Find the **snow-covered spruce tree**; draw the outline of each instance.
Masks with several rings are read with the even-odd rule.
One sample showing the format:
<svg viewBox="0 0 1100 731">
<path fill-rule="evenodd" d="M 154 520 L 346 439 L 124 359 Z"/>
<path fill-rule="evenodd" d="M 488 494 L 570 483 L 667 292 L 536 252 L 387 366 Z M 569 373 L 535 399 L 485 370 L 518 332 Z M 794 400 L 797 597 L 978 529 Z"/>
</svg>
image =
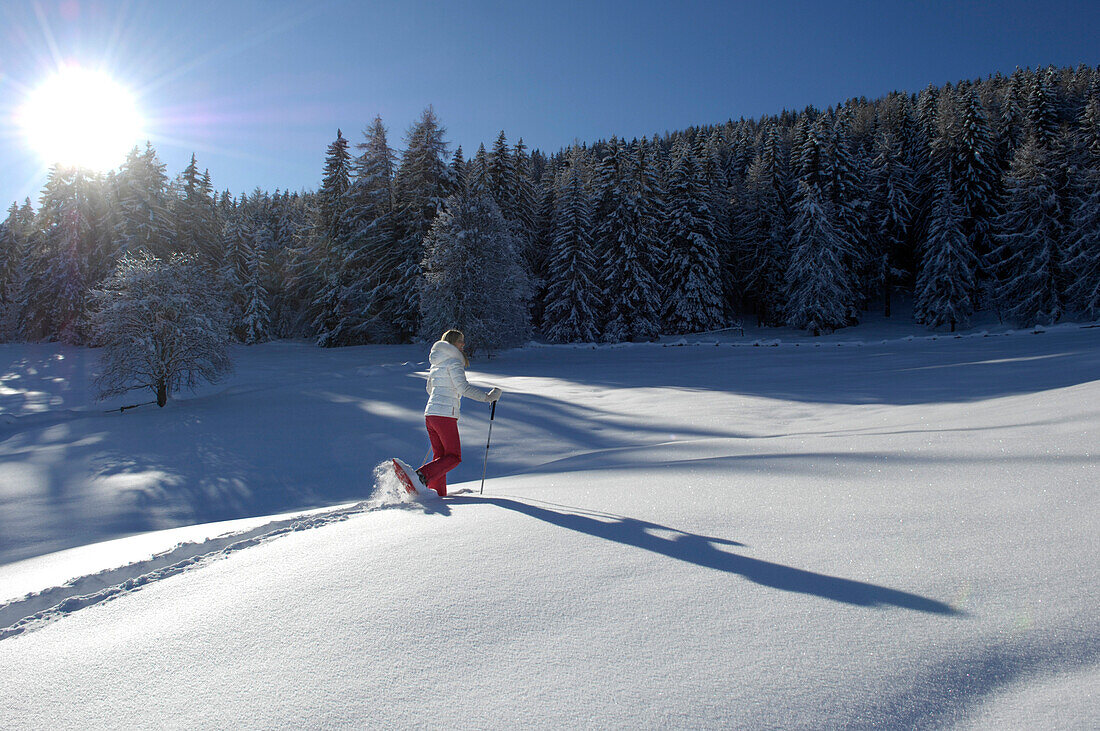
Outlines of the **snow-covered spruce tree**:
<svg viewBox="0 0 1100 731">
<path fill-rule="evenodd" d="M 598 338 L 598 320 L 600 304 L 600 289 L 596 281 L 597 263 L 593 253 L 591 204 L 584 187 L 584 153 L 575 146 L 570 152 L 557 195 L 554 216 L 552 247 L 547 264 L 546 302 L 543 313 L 543 329 L 546 337 L 553 342 L 595 342 Z"/>
<path fill-rule="evenodd" d="M 321 189 L 316 193 L 313 211 L 313 223 L 300 263 L 301 269 L 299 274 L 306 283 L 310 298 L 307 312 L 317 344 L 325 348 L 336 345 L 339 326 L 337 310 L 340 297 L 339 271 L 345 256 L 344 250 L 345 230 L 343 226 L 346 201 L 345 197 L 351 185 L 351 159 L 346 138 L 338 128 L 337 139 L 328 147 Z"/>
<path fill-rule="evenodd" d="M 1026 104 L 1024 111 L 1024 130 L 1027 138 L 1034 140 L 1041 146 L 1051 150 L 1058 142 L 1059 123 L 1052 85 L 1053 67 L 1047 71 L 1038 70 L 1031 76 Z"/>
<path fill-rule="evenodd" d="M 798 182 L 804 182 L 812 186 L 821 194 L 829 188 L 829 140 L 831 133 L 830 115 L 816 112 L 811 113 L 809 110 L 801 115 L 792 140 L 792 158 L 793 174 Z"/>
<path fill-rule="evenodd" d="M 1008 80 L 1001 105 L 1001 113 L 997 120 L 997 157 L 998 167 L 1003 170 L 1007 168 L 1017 148 L 1023 140 L 1024 120 L 1024 106 L 1026 98 L 1026 87 L 1025 73 L 1018 66 Z"/>
<path fill-rule="evenodd" d="M 15 334 L 9 330 L 10 324 L 17 320 L 18 313 L 13 311 L 17 309 L 18 280 L 24 254 L 21 238 L 18 204 L 13 203 L 8 210 L 8 216 L 0 225 L 0 342 L 9 342 L 15 338 Z"/>
<path fill-rule="evenodd" d="M 915 319 L 931 327 L 948 325 L 953 333 L 957 324 L 965 323 L 973 311 L 973 294 L 978 260 L 963 229 L 963 210 L 948 180 L 945 176 L 941 181 L 940 189 L 935 208 L 929 220 L 928 237 L 916 284 Z"/>
<path fill-rule="evenodd" d="M 252 248 L 248 263 L 248 279 L 244 284 L 244 309 L 242 325 L 243 341 L 248 345 L 265 342 L 270 339 L 270 330 L 271 326 L 269 296 L 265 283 L 268 268 L 265 259 L 266 247 L 261 240 L 256 240 Z M 266 234 L 259 234 L 256 239 L 262 239 Z"/>
<path fill-rule="evenodd" d="M 994 134 L 976 89 L 972 87 L 963 96 L 963 108 L 958 131 L 954 141 L 955 158 L 952 167 L 952 184 L 961 214 L 961 223 L 971 249 L 981 262 L 985 260 L 991 248 L 989 239 L 999 197 L 1001 177 L 995 154 Z M 979 270 L 979 277 L 986 274 Z"/>
<path fill-rule="evenodd" d="M 708 192 L 708 205 L 714 225 L 715 235 L 715 245 L 718 249 L 723 271 L 728 272 L 732 267 L 732 200 L 734 193 L 733 180 L 740 181 L 740 176 L 731 174 L 731 168 L 738 164 L 733 161 L 734 152 L 724 138 L 722 128 L 715 128 L 705 140 L 696 145 L 695 151 Z M 736 284 L 727 276 L 724 288 L 732 288 Z M 730 302 L 734 298 L 726 297 L 726 301 Z M 734 144 L 738 144 L 735 138 Z"/>
<path fill-rule="evenodd" d="M 846 244 L 834 223 L 828 202 L 816 187 L 802 180 L 796 195 L 795 216 L 791 246 L 792 252 L 786 275 L 786 320 L 789 325 L 810 331 L 814 336 L 849 325 L 855 297 L 855 277 L 850 268 L 851 255 Z"/>
<path fill-rule="evenodd" d="M 84 309 L 84 297 L 87 284 L 88 255 L 92 245 L 92 214 L 89 210 L 88 181 L 82 169 L 54 166 L 50 170 L 41 198 L 36 224 L 40 235 L 40 253 L 44 265 L 37 280 L 33 324 L 29 324 L 38 337 L 57 338 L 69 343 L 79 343 L 77 320 Z"/>
<path fill-rule="evenodd" d="M 114 254 L 116 258 L 127 253 L 145 252 L 158 257 L 167 256 L 174 248 L 174 223 L 171 218 L 168 194 L 168 179 L 165 173 L 165 167 L 158 159 L 152 146 L 147 143 L 144 150 L 135 147 L 129 154 L 115 180 L 117 190 L 115 204 Z"/>
<path fill-rule="evenodd" d="M 923 238 L 928 216 L 934 204 L 936 193 L 936 183 L 941 175 L 946 171 L 950 156 L 946 154 L 940 129 L 942 115 L 939 108 L 942 95 L 931 85 L 918 94 L 914 110 L 914 155 L 909 159 L 916 175 L 916 211 L 910 237 L 910 243 L 917 246 Z"/>
<path fill-rule="evenodd" d="M 867 224 L 866 220 L 869 197 L 866 190 L 866 175 L 856 151 L 852 136 L 849 109 L 842 109 L 836 114 L 830 131 L 829 152 L 826 159 L 828 183 L 825 189 L 831 205 L 832 219 L 840 235 L 846 244 L 847 265 L 857 278 L 855 294 L 858 302 L 864 300 L 870 287 L 868 283 L 874 276 L 875 263 L 868 254 L 866 230 Z M 854 307 L 852 315 L 856 314 Z"/>
<path fill-rule="evenodd" d="M 595 151 L 590 184 L 590 198 L 592 202 L 593 229 L 592 242 L 594 257 L 597 268 L 597 276 L 601 281 L 601 316 L 597 324 L 602 332 L 606 319 L 607 297 L 612 293 L 604 276 L 604 264 L 611 254 L 612 240 L 618 237 L 623 225 L 634 225 L 621 218 L 625 211 L 620 209 L 625 194 L 624 185 L 625 152 L 621 143 L 615 136 L 602 147 L 602 152 Z"/>
<path fill-rule="evenodd" d="M 1056 187 L 1057 172 L 1052 161 L 1053 153 L 1040 141 L 1041 137 L 1032 135 L 1016 152 L 1007 177 L 1004 210 L 995 223 L 995 247 L 991 255 L 997 278 L 997 293 L 1003 316 L 1024 326 L 1043 321 L 1052 323 L 1060 318 L 1066 310 L 1065 296 L 1069 276 L 1065 264 L 1065 233 L 1062 223 L 1063 216 Z"/>
<path fill-rule="evenodd" d="M 1100 170 L 1100 89 L 1097 89 L 1094 96 L 1090 96 L 1081 112 L 1078 122 L 1078 130 L 1079 146 L 1082 156 L 1079 165 L 1090 170 Z M 1100 72 L 1096 75 L 1100 79 Z M 1100 86 L 1099 81 L 1096 86 Z"/>
<path fill-rule="evenodd" d="M 1073 187 L 1076 199 L 1067 234 L 1066 270 L 1072 278 L 1067 291 L 1070 306 L 1092 318 L 1100 317 L 1100 94 L 1090 98 L 1081 114 L 1079 144 L 1081 149 Z"/>
<path fill-rule="evenodd" d="M 719 253 L 717 248 L 714 221 L 709 205 L 710 194 L 694 152 L 682 137 L 676 143 L 667 191 L 667 258 L 665 275 L 667 298 L 664 309 L 664 321 L 667 332 L 679 334 L 708 330 L 720 326 L 723 307 Z"/>
<path fill-rule="evenodd" d="M 769 119 L 764 126 L 762 147 L 750 163 L 741 195 L 737 198 L 734 223 L 737 273 L 737 283 L 759 324 L 779 325 L 787 258 L 787 243 L 789 238 L 788 181 L 786 154 L 782 148 L 777 125 Z"/>
<path fill-rule="evenodd" d="M 296 326 L 300 309 L 293 280 L 293 271 L 295 252 L 302 233 L 306 228 L 306 217 L 301 195 L 277 191 L 271 200 L 270 219 L 270 247 L 267 259 L 267 290 L 270 296 L 271 312 L 271 335 L 275 338 L 290 338 L 303 336 Z"/>
<path fill-rule="evenodd" d="M 394 193 L 393 182 L 396 157 L 387 140 L 387 133 L 380 117 L 376 117 L 373 123 L 365 132 L 365 141 L 357 146 L 362 152 L 355 162 L 355 177 L 346 196 L 343 228 L 346 238 L 343 261 L 339 263 L 337 319 L 337 332 L 331 344 L 357 344 L 369 342 L 395 342 L 399 337 L 391 323 L 404 298 L 401 292 L 396 291 L 391 273 L 402 264 L 395 238 Z"/>
<path fill-rule="evenodd" d="M 557 164 L 547 165 L 537 188 L 538 198 L 532 242 L 525 252 L 527 269 L 532 288 L 531 320 L 534 328 L 541 329 L 543 322 L 543 311 L 546 301 L 546 289 L 548 281 L 548 260 L 553 247 L 554 219 L 557 192 L 555 183 Z"/>
<path fill-rule="evenodd" d="M 528 304 L 530 289 L 522 263 L 518 241 L 493 199 L 487 195 L 474 193 L 451 197 L 447 202 L 445 210 L 437 217 L 425 241 L 424 273 L 420 296 L 421 316 L 424 338 L 432 340 L 453 327 L 464 333 L 470 354 L 483 351 L 489 353 L 523 343 L 530 335 Z"/>
<path fill-rule="evenodd" d="M 882 294 L 885 317 L 892 315 L 892 296 L 897 283 L 906 275 L 901 265 L 902 253 L 915 214 L 916 174 L 905 161 L 904 148 L 893 134 L 885 131 L 876 136 L 875 154 L 870 173 L 870 197 L 868 242 L 869 276 L 867 282 L 872 292 Z"/>
<path fill-rule="evenodd" d="M 606 315 L 603 338 L 610 342 L 649 340 L 656 338 L 660 329 L 660 294 L 656 279 L 661 250 L 659 235 L 660 222 L 654 202 L 656 187 L 648 164 L 646 144 L 635 144 L 630 159 L 623 159 L 617 204 L 601 227 L 600 235 L 603 239 L 602 279 L 605 288 L 603 298 Z"/>
<path fill-rule="evenodd" d="M 210 286 L 210 278 L 194 258 L 178 254 L 165 261 L 142 252 L 123 257 L 101 288 L 92 292 L 92 319 L 99 342 L 103 345 L 102 361 L 103 371 L 96 380 L 100 399 L 148 387 L 154 392 L 159 406 L 164 406 L 169 396 L 184 386 L 192 389 L 201 381 L 214 382 L 233 369 L 228 352 L 229 332 L 225 309 L 217 289 Z"/>
<path fill-rule="evenodd" d="M 248 202 L 247 195 L 243 195 L 227 217 L 220 237 L 222 253 L 221 257 L 222 263 L 218 273 L 218 285 L 223 294 L 231 333 L 239 340 L 245 340 L 244 314 L 248 304 L 247 299 L 246 287 L 251 277 L 249 266 L 255 245 L 255 230 L 247 214 Z"/>
<path fill-rule="evenodd" d="M 489 194 L 493 197 L 506 221 L 510 222 L 514 221 L 517 215 L 516 206 L 518 195 L 518 184 L 515 162 L 506 138 L 505 132 L 501 130 L 486 161 L 487 165 L 487 181 Z"/>
<path fill-rule="evenodd" d="M 10 246 L 4 268 L 3 300 L 0 304 L 0 342 L 22 341 L 28 337 L 27 326 L 31 311 L 35 278 L 33 269 L 37 259 L 35 252 L 42 248 L 35 245 L 38 238 L 35 232 L 35 214 L 28 198 L 21 207 L 13 203 L 9 210 L 9 215 L 5 222 L 6 234 Z"/>
<path fill-rule="evenodd" d="M 1100 317 L 1100 186 L 1097 186 L 1092 195 L 1079 206 L 1073 219 L 1068 242 L 1065 270 L 1073 277 L 1067 289 L 1067 296 L 1071 307 L 1091 318 Z"/>
<path fill-rule="evenodd" d="M 189 163 L 175 183 L 176 195 L 172 202 L 172 217 L 175 228 L 174 235 L 174 249 L 180 252 L 196 254 L 203 265 L 210 271 L 217 271 L 221 266 L 219 241 L 220 233 L 213 197 L 213 191 L 208 172 L 199 173 L 194 153 Z"/>
<path fill-rule="evenodd" d="M 532 179 L 531 158 L 521 137 L 513 148 L 513 166 L 516 178 L 515 183 L 514 217 L 511 223 L 524 248 L 523 252 L 525 259 L 531 259 L 528 251 L 534 238 L 536 214 L 536 190 Z"/>
<path fill-rule="evenodd" d="M 457 195 L 467 191 L 467 165 L 461 145 L 458 145 L 453 155 L 449 167 L 451 182 Z"/>
<path fill-rule="evenodd" d="M 424 253 L 424 240 L 437 214 L 444 209 L 447 196 L 454 187 L 446 161 L 447 145 L 444 139 L 445 130 L 441 125 L 432 108 L 428 107 L 406 136 L 406 147 L 395 177 L 397 233 L 397 265 L 390 273 L 390 280 L 401 297 L 394 311 L 393 324 L 401 340 L 409 339 L 419 332 L 419 297 L 421 272 L 420 266 Z"/>
<path fill-rule="evenodd" d="M 475 156 L 468 162 L 466 170 L 465 188 L 468 192 L 490 194 L 491 188 L 488 158 L 484 145 L 480 144 Z"/>
</svg>

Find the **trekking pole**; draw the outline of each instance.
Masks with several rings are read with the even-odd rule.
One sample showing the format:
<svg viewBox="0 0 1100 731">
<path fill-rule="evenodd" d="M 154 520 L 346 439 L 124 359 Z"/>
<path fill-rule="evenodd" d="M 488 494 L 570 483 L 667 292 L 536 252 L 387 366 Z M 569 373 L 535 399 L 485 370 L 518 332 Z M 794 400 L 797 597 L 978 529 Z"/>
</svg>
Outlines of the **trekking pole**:
<svg viewBox="0 0 1100 731">
<path fill-rule="evenodd" d="M 480 489 L 479 494 L 483 494 L 484 485 L 487 468 L 487 462 L 489 450 L 489 446 L 491 439 L 491 434 L 493 422 L 495 415 L 495 408 L 498 401 L 493 401 L 491 411 L 486 450 L 483 467 L 483 476 Z"/>
</svg>

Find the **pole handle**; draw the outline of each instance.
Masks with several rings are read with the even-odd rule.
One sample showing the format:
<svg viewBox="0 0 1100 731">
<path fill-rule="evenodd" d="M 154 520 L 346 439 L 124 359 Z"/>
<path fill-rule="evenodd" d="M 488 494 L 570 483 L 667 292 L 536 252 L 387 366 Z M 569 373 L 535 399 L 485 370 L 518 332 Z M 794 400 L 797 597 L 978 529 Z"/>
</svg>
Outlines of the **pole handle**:
<svg viewBox="0 0 1100 731">
<path fill-rule="evenodd" d="M 490 421 L 494 420 L 495 414 L 495 410 L 497 403 L 497 401 L 493 401 L 491 407 Z"/>
</svg>

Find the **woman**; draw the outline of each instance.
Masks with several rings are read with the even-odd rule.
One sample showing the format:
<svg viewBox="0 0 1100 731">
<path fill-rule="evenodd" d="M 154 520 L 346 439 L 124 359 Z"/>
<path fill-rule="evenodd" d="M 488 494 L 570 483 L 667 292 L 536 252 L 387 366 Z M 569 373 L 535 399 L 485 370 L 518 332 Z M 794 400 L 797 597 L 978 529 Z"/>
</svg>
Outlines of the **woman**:
<svg viewBox="0 0 1100 731">
<path fill-rule="evenodd" d="M 496 401 L 502 394 L 501 389 L 495 387 L 487 393 L 469 384 L 466 379 L 465 370 L 470 364 L 464 353 L 465 340 L 463 333 L 457 330 L 449 330 L 433 345 L 429 356 L 430 368 L 426 386 L 429 397 L 424 413 L 432 450 L 433 459 L 415 471 L 420 481 L 443 497 L 447 495 L 446 473 L 455 468 L 462 460 L 458 426 L 461 398 L 465 396 L 484 402 Z"/>
</svg>

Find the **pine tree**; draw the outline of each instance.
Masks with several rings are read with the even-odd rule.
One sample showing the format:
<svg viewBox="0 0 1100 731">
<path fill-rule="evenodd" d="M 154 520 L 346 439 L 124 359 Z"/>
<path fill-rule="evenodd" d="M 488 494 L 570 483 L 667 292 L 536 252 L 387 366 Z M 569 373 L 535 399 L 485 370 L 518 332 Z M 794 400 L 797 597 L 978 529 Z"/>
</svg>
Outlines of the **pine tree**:
<svg viewBox="0 0 1100 731">
<path fill-rule="evenodd" d="M 487 159 L 487 175 L 488 193 L 493 197 L 506 221 L 513 222 L 517 216 L 518 183 L 515 162 L 507 142 L 505 133 L 502 129 Z"/>
<path fill-rule="evenodd" d="M 841 234 L 834 224 L 828 201 L 812 183 L 803 180 L 799 184 L 796 200 L 795 217 L 791 244 L 792 252 L 786 275 L 786 319 L 788 325 L 808 330 L 815 335 L 844 327 L 849 324 L 855 298 L 855 279 L 850 267 L 851 255 Z"/>
<path fill-rule="evenodd" d="M 173 201 L 174 247 L 179 252 L 197 255 L 201 263 L 210 271 L 215 271 L 220 267 L 218 240 L 218 230 L 212 190 L 208 172 L 199 173 L 196 158 L 193 153 L 190 162 L 180 176 L 176 186 L 178 191 L 177 198 Z"/>
<path fill-rule="evenodd" d="M 864 183 L 867 175 L 854 151 L 848 112 L 844 110 L 835 116 L 830 132 L 829 153 L 825 161 L 827 180 L 825 190 L 829 199 L 833 222 L 845 243 L 846 266 L 857 275 L 857 298 L 862 299 L 870 288 L 868 281 L 874 278 L 875 262 L 869 255 L 866 238 L 868 198 Z"/>
<path fill-rule="evenodd" d="M 254 344 L 264 342 L 270 339 L 270 314 L 269 295 L 265 285 L 267 274 L 267 266 L 265 260 L 265 247 L 258 242 L 252 248 L 248 263 L 248 279 L 244 286 L 245 305 L 243 316 L 243 341 L 247 344 Z"/>
<path fill-rule="evenodd" d="M 819 192 L 829 191 L 830 182 L 830 171 L 829 160 L 830 156 L 829 141 L 831 134 L 831 128 L 828 115 L 818 114 L 812 122 L 804 119 L 802 123 L 805 131 L 800 135 L 801 141 L 795 161 L 795 174 L 798 180 L 814 188 Z"/>
<path fill-rule="evenodd" d="M 592 228 L 591 205 L 584 188 L 583 154 L 578 147 L 572 149 L 556 200 L 553 231 L 553 245 L 547 267 L 547 287 L 543 321 L 544 332 L 547 338 L 556 342 L 594 342 L 598 339 L 599 287 L 595 281 L 596 267 L 591 237 Z"/>
<path fill-rule="evenodd" d="M 1061 207 L 1056 183 L 1058 176 L 1052 153 L 1043 143 L 1041 135 L 1033 134 L 1017 151 L 1007 177 L 1004 212 L 996 220 L 996 247 L 991 255 L 998 277 L 998 295 L 1004 316 L 1020 324 L 1029 325 L 1039 321 L 1054 322 L 1064 314 L 1068 273 L 1065 268 L 1064 236 Z"/>
<path fill-rule="evenodd" d="M 1038 71 L 1032 75 L 1024 116 L 1026 133 L 1028 137 L 1047 149 L 1052 148 L 1057 142 L 1059 126 L 1053 91 L 1049 81 L 1052 74 Z"/>
<path fill-rule="evenodd" d="M 789 222 L 787 210 L 787 182 L 776 127 L 768 124 L 763 147 L 749 165 L 743 192 L 739 199 L 736 217 L 737 264 L 736 279 L 747 300 L 751 303 L 759 324 L 779 325 L 788 253 L 787 249 Z"/>
<path fill-rule="evenodd" d="M 48 275 L 48 283 L 53 300 L 51 323 L 52 329 L 64 343 L 78 344 L 82 342 L 78 320 L 84 309 L 85 290 L 88 285 L 86 257 L 92 233 L 91 223 L 83 188 L 82 172 L 74 170 L 73 194 L 62 202 L 57 222 L 47 230 L 46 245 L 54 256 Z"/>
<path fill-rule="evenodd" d="M 467 188 L 467 164 L 464 158 L 461 145 L 458 145 L 454 153 L 449 168 L 452 181 L 456 195 L 460 195 L 466 192 Z"/>
<path fill-rule="evenodd" d="M 518 242 L 493 199 L 485 194 L 469 194 L 448 199 L 445 211 L 437 217 L 425 242 L 424 278 L 420 298 L 424 339 L 434 339 L 447 330 L 455 328 L 464 332 L 470 355 L 480 351 L 492 352 L 520 344 L 529 337 L 530 330 L 527 300 L 530 290 L 521 262 Z"/>
<path fill-rule="evenodd" d="M 742 148 L 751 150 L 752 146 L 741 133 L 735 134 L 733 129 L 714 128 L 704 141 L 701 136 L 695 147 L 695 155 L 700 164 L 702 175 L 707 193 L 707 203 L 714 225 L 714 244 L 719 256 L 720 296 L 722 304 L 722 315 L 732 315 L 743 297 L 743 292 L 736 274 L 737 256 L 733 242 L 734 224 L 732 219 L 734 198 L 744 194 L 741 175 L 733 171 L 742 164 L 736 159 L 742 155 Z M 725 141 L 724 132 L 733 138 L 731 142 Z M 751 164 L 751 156 L 745 166 Z"/>
<path fill-rule="evenodd" d="M 695 155 L 688 143 L 681 138 L 676 144 L 673 154 L 674 159 L 667 190 L 667 244 L 668 258 L 666 264 L 667 298 L 664 309 L 664 324 L 669 333 L 685 333 L 709 330 L 719 326 L 723 307 L 719 252 L 717 248 L 714 220 L 709 205 L 710 193 Z"/>
<path fill-rule="evenodd" d="M 958 201 L 949 181 L 945 176 L 941 182 L 935 209 L 930 219 L 927 243 L 916 286 L 915 316 L 917 321 L 935 327 L 947 324 L 953 333 L 957 324 L 965 323 L 973 311 L 973 294 L 978 260 L 964 230 L 963 208 Z"/>
<path fill-rule="evenodd" d="M 152 146 L 147 143 L 144 152 L 136 147 L 130 152 L 116 179 L 117 191 L 116 205 L 117 225 L 114 234 L 114 260 L 127 253 L 145 252 L 157 257 L 166 257 L 173 251 L 175 243 L 173 237 L 175 226 L 170 216 L 168 193 L 168 179 L 165 173 L 165 166 L 160 163 Z"/>
<path fill-rule="evenodd" d="M 999 169 L 1006 170 L 1017 148 L 1023 140 L 1025 88 L 1024 72 L 1017 67 L 1009 79 L 1001 107 L 1001 113 L 998 123 L 997 161 Z"/>
<path fill-rule="evenodd" d="M 317 343 L 324 348 L 338 344 L 340 285 L 340 270 L 346 255 L 344 245 L 346 241 L 345 217 L 346 195 L 351 186 L 351 159 L 346 138 L 338 128 L 337 139 L 328 147 L 322 185 L 315 198 L 314 221 L 300 274 L 306 283 L 310 300 L 308 310 L 312 330 L 316 335 Z"/>
<path fill-rule="evenodd" d="M 1067 243 L 1065 270 L 1071 278 L 1067 288 L 1067 297 L 1073 309 L 1085 313 L 1091 318 L 1100 317 L 1100 184 L 1094 183 L 1090 196 L 1081 202 L 1072 220 Z"/>
<path fill-rule="evenodd" d="M 1087 102 L 1079 119 L 1081 156 L 1076 167 L 1074 185 L 1074 211 L 1070 219 L 1066 241 L 1067 247 L 1065 269 L 1072 276 L 1066 292 L 1070 306 L 1092 318 L 1100 317 L 1100 96 L 1093 94 Z"/>
<path fill-rule="evenodd" d="M 9 324 L 18 321 L 18 281 L 24 253 L 20 240 L 21 236 L 18 205 L 13 203 L 8 210 L 8 216 L 0 225 L 0 342 L 7 342 L 14 339 L 16 335 Z"/>
<path fill-rule="evenodd" d="M 624 196 L 623 183 L 625 176 L 625 152 L 618 138 L 613 137 L 607 144 L 602 155 L 594 165 L 591 183 L 590 196 L 593 203 L 593 249 L 597 262 L 605 262 L 612 247 L 612 240 L 618 237 L 619 233 L 617 229 L 623 225 L 623 221 L 612 216 L 619 211 Z"/>
<path fill-rule="evenodd" d="M 271 259 L 269 292 L 272 296 L 272 327 L 274 336 L 282 338 L 302 338 L 310 336 L 301 313 L 306 309 L 302 296 L 303 290 L 297 276 L 301 241 L 307 237 L 310 226 L 310 219 L 305 196 L 285 193 L 275 198 L 274 207 L 276 214 L 272 235 L 274 253 Z"/>
<path fill-rule="evenodd" d="M 885 317 L 892 315 L 892 295 L 896 284 L 905 274 L 902 264 L 904 246 L 915 215 L 917 193 L 915 172 L 905 162 L 904 148 L 892 133 L 883 132 L 878 135 L 875 145 L 875 156 L 870 175 L 872 193 L 869 212 L 870 232 L 868 245 L 869 271 L 868 286 L 883 296 Z"/>
<path fill-rule="evenodd" d="M 513 228 L 516 234 L 520 238 L 525 258 L 529 258 L 528 250 L 532 244 L 534 236 L 536 215 L 535 211 L 537 198 L 532 177 L 531 160 L 522 138 L 519 138 L 513 150 L 513 156 L 515 175 L 515 192 Z"/>
<path fill-rule="evenodd" d="M 480 144 L 475 157 L 470 160 L 467 166 L 466 189 L 472 193 L 479 194 L 490 194 L 491 188 L 488 157 L 484 144 Z"/>
<path fill-rule="evenodd" d="M 972 88 L 964 96 L 965 104 L 960 127 L 955 138 L 955 157 L 952 168 L 952 184 L 959 207 L 962 227 L 970 248 L 981 262 L 987 259 L 991 248 L 990 237 L 992 224 L 997 212 L 997 201 L 999 197 L 1000 175 L 996 160 L 993 133 L 976 90 Z M 979 278 L 986 276 L 983 267 L 976 272 Z"/>
<path fill-rule="evenodd" d="M 331 241 L 338 241 L 341 237 L 346 202 L 344 198 L 351 186 L 352 160 L 347 139 L 343 137 L 342 132 L 339 128 L 336 139 L 328 146 L 321 188 L 318 192 L 317 204 L 318 212 L 318 226 L 322 235 Z"/>
<path fill-rule="evenodd" d="M 222 263 L 218 279 L 221 291 L 224 297 L 229 327 L 234 336 L 239 340 L 244 341 L 246 337 L 244 318 L 248 303 L 247 286 L 251 278 L 249 263 L 253 259 L 254 247 L 254 231 L 246 213 L 248 199 L 246 195 L 242 195 L 236 206 L 228 216 L 221 233 Z"/>
<path fill-rule="evenodd" d="M 406 147 L 395 179 L 396 199 L 398 265 L 390 274 L 395 291 L 403 297 L 395 308 L 393 324 L 402 339 L 410 338 L 419 331 L 419 312 L 420 266 L 424 252 L 424 240 L 437 214 L 444 209 L 447 193 L 453 186 L 446 163 L 446 144 L 443 138 L 445 132 L 430 106 L 409 132 L 406 139 Z"/>
<path fill-rule="evenodd" d="M 911 164 L 916 175 L 916 214 L 910 240 L 918 245 L 924 238 L 928 217 L 936 199 L 936 186 L 941 176 L 947 173 L 950 157 L 947 153 L 947 148 L 943 143 L 944 137 L 941 133 L 942 115 L 940 108 L 942 94 L 930 85 L 918 95 L 915 107 L 915 152 Z"/>
<path fill-rule="evenodd" d="M 1100 89 L 1095 96 L 1090 96 L 1081 112 L 1079 123 L 1080 146 L 1085 156 L 1081 163 L 1085 166 L 1095 170 L 1100 163 Z"/>
<path fill-rule="evenodd" d="M 402 265 L 396 240 L 393 179 L 396 161 L 395 154 L 388 144 L 386 129 L 377 116 L 370 128 L 365 132 L 366 141 L 358 146 L 362 153 L 355 163 L 356 177 L 346 196 L 345 228 L 347 239 L 339 272 L 338 336 L 333 337 L 334 344 L 353 344 L 367 342 L 395 342 L 399 336 L 391 324 L 403 300 L 402 293 L 395 291 L 390 273 Z"/>
<path fill-rule="evenodd" d="M 532 288 L 531 320 L 534 327 L 541 328 L 543 320 L 543 310 L 546 300 L 546 289 L 548 281 L 548 260 L 553 247 L 554 228 L 557 191 L 555 182 L 557 166 L 553 163 L 545 168 L 538 189 L 539 200 L 537 205 L 536 220 L 532 242 L 525 252 L 527 270 Z"/>
<path fill-rule="evenodd" d="M 35 228 L 35 213 L 28 197 L 22 206 L 12 205 L 6 220 L 7 234 L 11 243 L 10 258 L 5 266 L 8 278 L 5 284 L 5 300 L 3 309 L 0 313 L 0 340 L 15 341 L 34 337 L 29 328 L 34 316 L 33 306 L 36 283 L 43 279 L 37 275 L 36 266 L 44 260 L 39 254 L 42 247 L 38 246 L 40 238 Z"/>
<path fill-rule="evenodd" d="M 655 339 L 660 329 L 660 295 L 656 279 L 660 253 L 659 222 L 653 202 L 655 191 L 644 144 L 635 144 L 631 161 L 622 160 L 624 179 L 619 181 L 620 194 L 616 205 L 599 233 L 603 240 L 602 280 L 605 284 L 603 299 L 607 315 L 603 339 L 612 342 Z"/>
<path fill-rule="evenodd" d="M 102 193 L 102 178 L 90 176 L 82 169 L 54 167 L 50 172 L 41 200 L 36 226 L 41 235 L 38 272 L 35 282 L 32 312 L 34 316 L 28 324 L 36 337 L 59 338 L 66 343 L 83 344 L 89 336 L 83 320 L 87 290 L 98 283 L 101 268 L 95 257 L 104 247 L 103 239 L 108 235 L 102 228 L 104 199 Z"/>
</svg>

